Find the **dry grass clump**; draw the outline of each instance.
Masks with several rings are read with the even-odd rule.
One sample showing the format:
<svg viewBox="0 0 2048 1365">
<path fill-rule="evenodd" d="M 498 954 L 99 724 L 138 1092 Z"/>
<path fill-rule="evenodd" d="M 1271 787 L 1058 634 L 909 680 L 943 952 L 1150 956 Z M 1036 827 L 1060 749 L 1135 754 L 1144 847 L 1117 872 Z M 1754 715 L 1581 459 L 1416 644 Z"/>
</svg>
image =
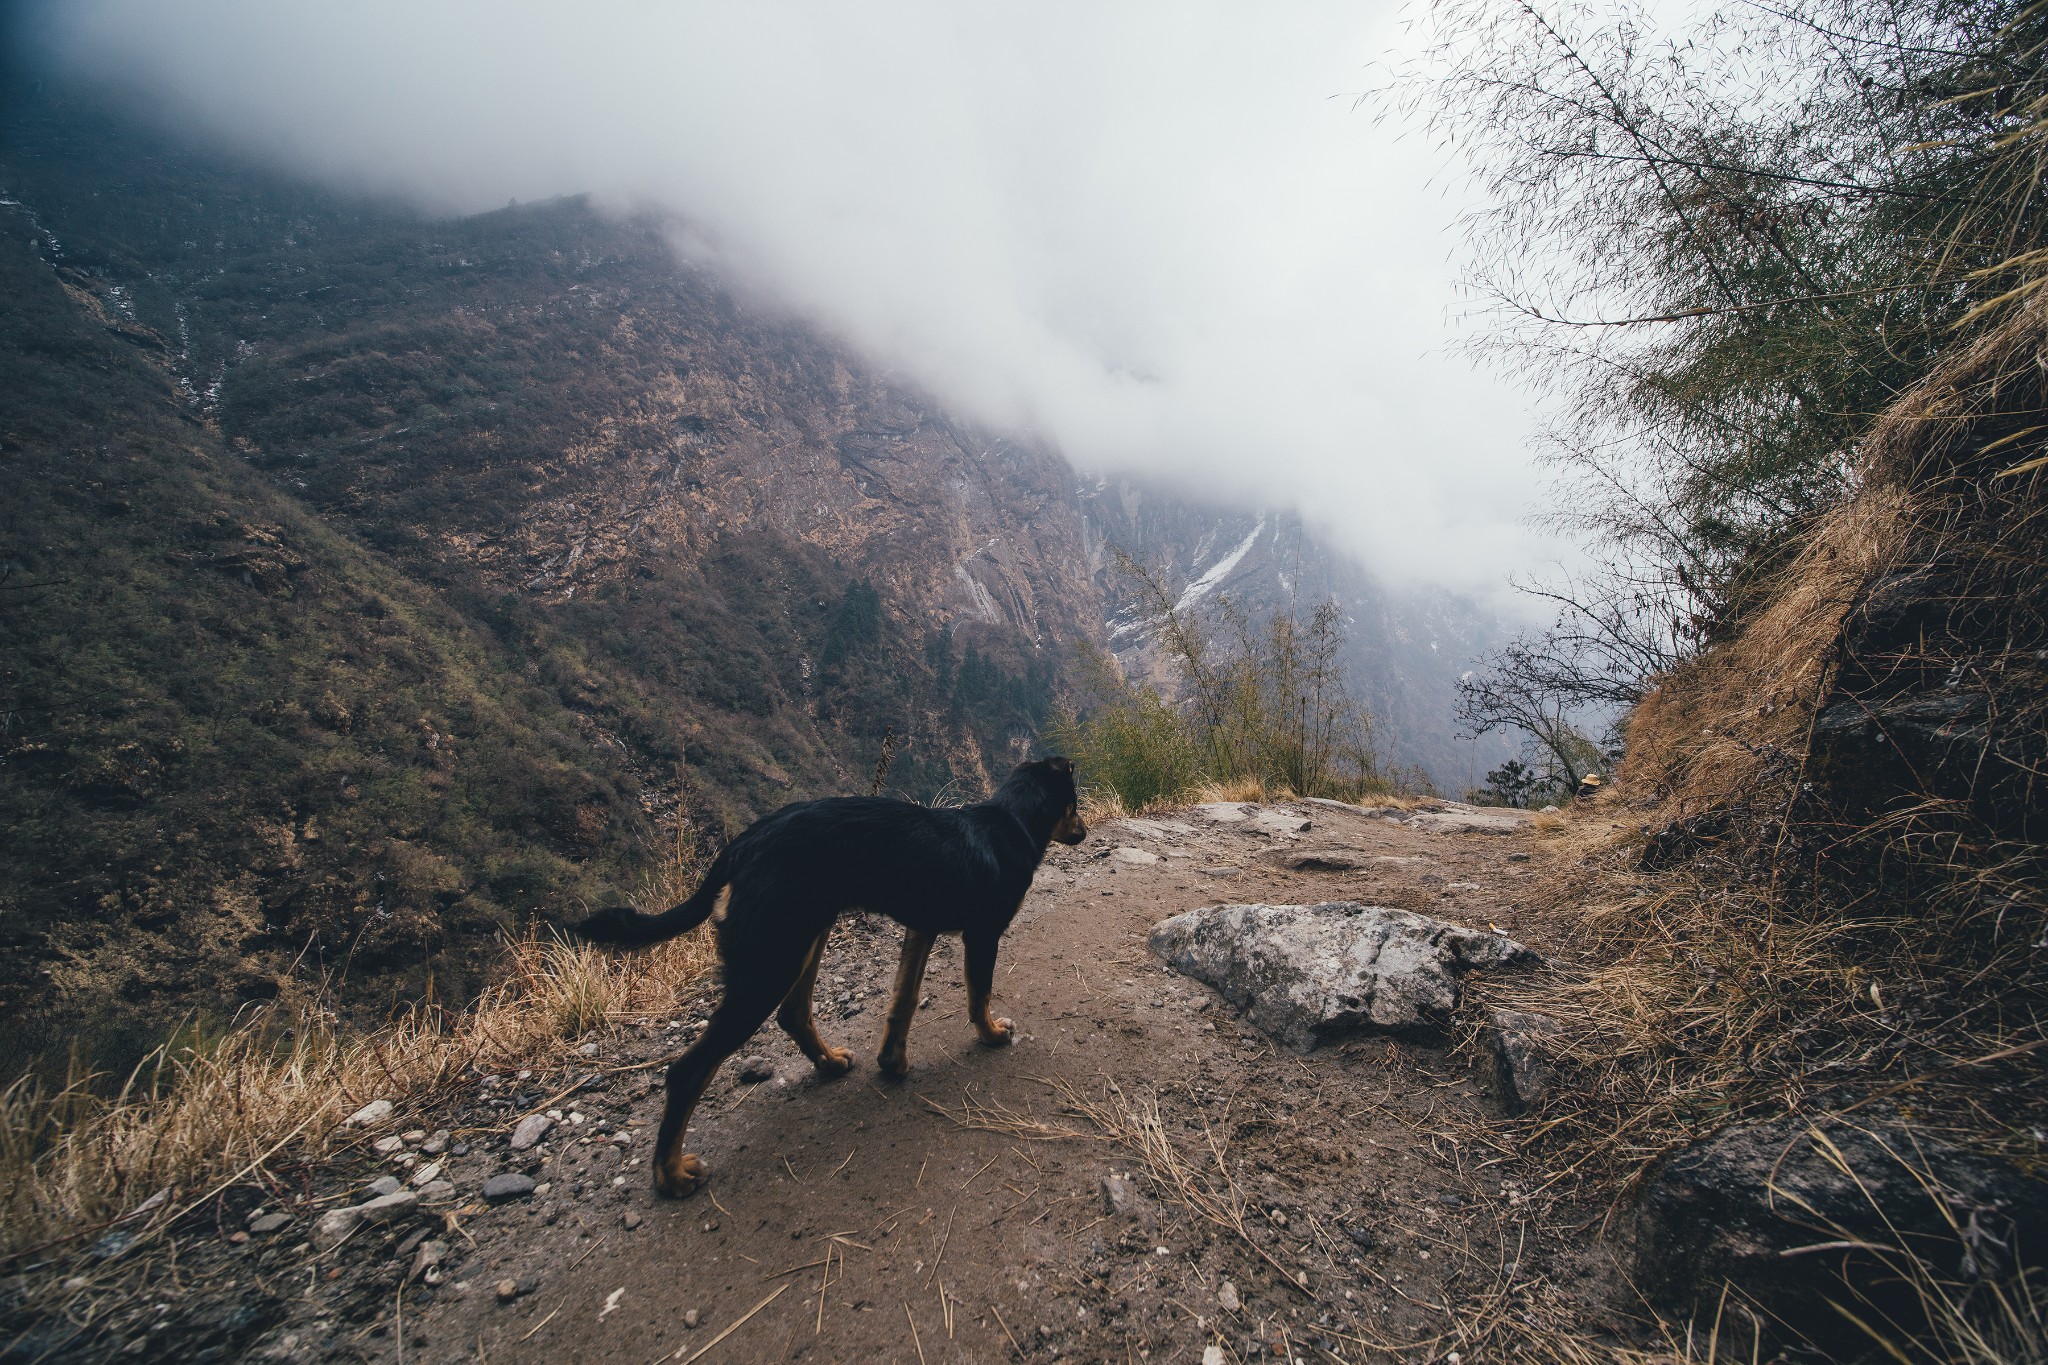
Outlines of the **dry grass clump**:
<svg viewBox="0 0 2048 1365">
<path fill-rule="evenodd" d="M 562 1042 L 620 1019 L 667 1012 L 716 959 L 708 929 L 625 959 L 538 933 L 510 944 L 508 978 L 459 1015 L 431 1006 L 415 1008 L 381 1029 L 354 1035 L 339 1033 L 318 1003 L 253 1010 L 216 1038 L 176 1037 L 158 1048 L 110 1095 L 94 1076 L 83 1076 L 52 1094 L 24 1076 L 0 1093 L 0 1252 L 13 1256 L 105 1227 L 162 1190 L 168 1197 L 152 1213 L 163 1220 L 226 1183 L 320 1158 L 350 1140 L 340 1121 L 374 1098 L 418 1105 L 485 1072 L 554 1058 Z"/>
<path fill-rule="evenodd" d="M 1906 543 L 1909 521 L 1905 497 L 1891 489 L 1872 489 L 1827 517 L 1767 594 L 1769 601 L 1739 637 L 1678 669 L 1637 706 L 1627 720 L 1626 781 L 1632 802 L 1651 824 L 1666 825 L 1743 803 L 1774 775 L 1782 781 L 1786 763 L 1795 765 L 1805 748 L 1808 728 L 1832 681 L 1836 642 L 1846 619 L 1875 579 L 1894 567 Z"/>
<path fill-rule="evenodd" d="M 1181 805 L 1217 803 L 1263 803 L 1295 799 L 1296 793 L 1286 786 L 1271 786 L 1261 777 L 1253 775 L 1202 783 L 1186 793 Z"/>
</svg>

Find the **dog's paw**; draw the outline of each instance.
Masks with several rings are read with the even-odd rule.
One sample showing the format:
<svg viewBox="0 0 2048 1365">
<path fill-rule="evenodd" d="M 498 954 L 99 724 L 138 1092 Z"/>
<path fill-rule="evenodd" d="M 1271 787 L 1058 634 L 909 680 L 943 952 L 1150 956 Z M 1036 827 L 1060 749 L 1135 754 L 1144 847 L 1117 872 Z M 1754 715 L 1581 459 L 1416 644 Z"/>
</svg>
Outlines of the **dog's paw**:
<svg viewBox="0 0 2048 1365">
<path fill-rule="evenodd" d="M 814 1061 L 815 1068 L 820 1075 L 830 1079 L 845 1075 L 854 1068 L 855 1058 L 850 1049 L 826 1046 Z"/>
<path fill-rule="evenodd" d="M 1010 1019 L 997 1017 L 990 1019 L 977 1030 L 982 1044 L 991 1047 L 999 1047 L 1009 1045 L 1013 1039 L 1014 1025 Z"/>
<path fill-rule="evenodd" d="M 708 1174 L 703 1160 L 696 1155 L 683 1153 L 665 1162 L 656 1162 L 654 1188 L 663 1196 L 680 1199 L 692 1194 L 704 1184 Z"/>
<path fill-rule="evenodd" d="M 878 1066 L 883 1075 L 893 1079 L 900 1079 L 907 1075 L 908 1070 L 907 1053 L 900 1050 L 885 1050 L 878 1056 Z"/>
</svg>

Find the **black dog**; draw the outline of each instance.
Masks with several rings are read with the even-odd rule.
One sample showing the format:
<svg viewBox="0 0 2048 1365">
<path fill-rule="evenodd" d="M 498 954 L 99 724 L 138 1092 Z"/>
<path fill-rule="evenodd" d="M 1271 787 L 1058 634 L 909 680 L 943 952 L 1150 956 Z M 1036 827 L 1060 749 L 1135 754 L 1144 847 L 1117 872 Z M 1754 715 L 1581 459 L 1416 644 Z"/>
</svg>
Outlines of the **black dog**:
<svg viewBox="0 0 2048 1365">
<path fill-rule="evenodd" d="M 836 1077 L 852 1067 L 851 1052 L 824 1044 L 812 1018 L 812 992 L 829 933 L 840 913 L 857 907 L 888 915 L 907 927 L 879 1062 L 883 1071 L 898 1077 L 906 1071 L 905 1041 L 933 940 L 942 933 L 963 935 L 971 1021 L 984 1045 L 1003 1046 L 1012 1034 L 1009 1020 L 990 1017 L 989 1002 L 998 942 L 1021 905 L 1050 840 L 1077 845 L 1085 836 L 1070 761 L 1056 757 L 1020 765 L 989 801 L 958 809 L 934 809 L 896 800 L 854 797 L 793 803 L 758 821 L 726 846 L 689 900 L 655 917 L 617 906 L 586 919 L 577 932 L 595 942 L 638 947 L 677 936 L 710 918 L 726 893 L 716 918 L 724 992 L 701 1038 L 667 1069 L 667 1103 L 653 1158 L 655 1188 L 674 1198 L 692 1193 L 706 1178 L 701 1158 L 681 1151 L 687 1121 L 711 1075 L 780 1006 L 778 1020 L 820 1072 Z"/>
</svg>

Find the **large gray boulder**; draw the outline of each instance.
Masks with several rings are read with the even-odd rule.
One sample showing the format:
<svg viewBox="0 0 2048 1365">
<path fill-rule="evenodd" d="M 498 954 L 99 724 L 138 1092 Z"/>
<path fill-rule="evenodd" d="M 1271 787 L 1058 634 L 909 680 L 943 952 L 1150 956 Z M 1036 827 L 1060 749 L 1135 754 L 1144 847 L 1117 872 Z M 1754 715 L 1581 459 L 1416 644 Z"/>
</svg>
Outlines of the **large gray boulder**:
<svg viewBox="0 0 2048 1365">
<path fill-rule="evenodd" d="M 1412 828 L 1438 834 L 1484 833 L 1489 834 L 1514 834 L 1527 829 L 1532 818 L 1529 812 L 1513 808 L 1477 807 L 1463 803 L 1446 801 L 1391 816 Z"/>
<path fill-rule="evenodd" d="M 1461 974 L 1473 968 L 1498 968 L 1533 963 L 1538 956 L 1510 938 L 1403 910 L 1344 901 L 1311 905 L 1224 905 L 1192 910 L 1157 924 L 1149 937 L 1152 950 L 1178 971 L 1210 984 L 1260 1028 L 1297 1051 L 1308 1051 L 1336 1037 L 1363 1031 L 1414 1032 L 1439 1028 L 1457 1004 Z"/>
</svg>

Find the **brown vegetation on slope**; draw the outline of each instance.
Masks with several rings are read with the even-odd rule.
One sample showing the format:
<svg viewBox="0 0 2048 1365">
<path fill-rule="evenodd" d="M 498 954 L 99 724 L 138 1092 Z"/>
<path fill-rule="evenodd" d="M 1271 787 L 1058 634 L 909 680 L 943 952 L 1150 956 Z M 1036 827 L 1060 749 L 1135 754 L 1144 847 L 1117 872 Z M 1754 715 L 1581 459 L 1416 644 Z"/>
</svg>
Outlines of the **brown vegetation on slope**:
<svg viewBox="0 0 2048 1365">
<path fill-rule="evenodd" d="M 1514 1000 L 1566 1022 L 1576 1080 L 1521 1123 L 1522 1140 L 1549 1163 L 1552 1180 L 1592 1178 L 1622 1204 L 1666 1177 L 1670 1157 L 1710 1138 L 1790 1120 L 1785 1154 L 1848 1123 L 1926 1143 L 1910 1164 L 1952 1246 L 1978 1236 L 1940 1165 L 1966 1151 L 2037 1174 L 2048 1151 L 2048 984 L 2041 946 L 2048 915 L 2039 777 L 2048 747 L 2048 489 L 2041 414 L 2048 402 L 2048 299 L 2040 298 L 1956 354 L 1887 412 L 1864 445 L 1858 492 L 1812 528 L 1739 633 L 1662 679 L 1628 720 L 1628 757 L 1610 791 L 1555 830 L 1551 844 L 1560 895 L 1587 903 L 1586 962 Z M 1942 1299 L 1954 1254 L 1939 1268 L 1921 1253 L 1824 1267 L 1866 1286 L 1886 1277 Z M 1934 1353 L 1939 1327 L 1895 1323 L 1872 1332 Z M 1960 1264 L 2024 1264 L 2045 1249 L 2023 1239 L 1988 1260 L 1973 1248 Z M 1817 1304 L 1823 1292 L 1801 1275 L 1812 1259 L 1778 1276 Z M 2004 1293 L 1995 1285 L 1959 1293 L 1958 1304 Z M 1856 1171 L 1875 1191 L 1884 1172 Z"/>
</svg>

